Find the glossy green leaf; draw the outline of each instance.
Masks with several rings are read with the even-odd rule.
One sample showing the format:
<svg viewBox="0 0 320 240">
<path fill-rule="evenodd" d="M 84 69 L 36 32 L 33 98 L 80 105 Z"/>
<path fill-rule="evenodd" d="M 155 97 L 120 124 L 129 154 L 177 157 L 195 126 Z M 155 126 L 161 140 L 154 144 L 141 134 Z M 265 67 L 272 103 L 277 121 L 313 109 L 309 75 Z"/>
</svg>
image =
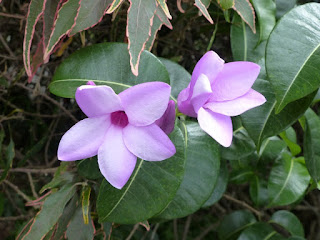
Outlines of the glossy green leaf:
<svg viewBox="0 0 320 240">
<path fill-rule="evenodd" d="M 309 106 L 315 94 L 315 92 L 303 98 L 289 104 L 278 114 L 275 113 L 275 109 L 276 101 L 271 87 L 269 82 L 263 79 L 258 78 L 254 84 L 253 88 L 266 97 L 267 102 L 262 105 L 244 113 L 241 116 L 242 122 L 249 134 L 256 144 L 257 148 L 259 149 L 263 140 L 271 136 L 277 135 L 298 120 L 300 116 L 304 113 Z M 263 68 L 261 71 L 263 72 Z"/>
<path fill-rule="evenodd" d="M 236 0 L 234 5 L 233 8 L 240 16 L 244 22 L 246 22 L 251 29 L 253 33 L 256 33 L 255 18 L 255 13 L 253 8 L 250 2 L 250 0 Z"/>
<path fill-rule="evenodd" d="M 288 211 L 284 210 L 280 210 L 280 211 L 275 212 L 272 216 L 270 221 L 269 222 L 278 224 L 284 228 L 288 231 L 294 236 L 297 236 L 304 237 L 304 230 L 302 224 L 298 218 L 292 213 Z"/>
<path fill-rule="evenodd" d="M 78 167 L 78 173 L 82 176 L 88 179 L 96 180 L 97 179 L 103 178 L 103 176 L 100 171 L 97 158 L 96 156 L 91 158 L 82 160 L 78 162 L 77 169 Z"/>
<path fill-rule="evenodd" d="M 62 5 L 58 12 L 57 17 L 54 23 L 54 27 L 51 33 L 49 41 L 44 54 L 44 59 L 47 59 L 54 48 L 61 38 L 66 35 L 69 34 L 72 29 L 74 25 L 79 12 L 80 5 L 80 1 L 78 0 L 69 0 Z"/>
<path fill-rule="evenodd" d="M 95 230 L 94 227 L 93 222 L 89 214 L 89 220 L 88 224 L 84 223 L 82 215 L 82 211 L 81 207 L 78 207 L 75 212 L 67 228 L 66 235 L 67 239 L 70 240 L 93 240 Z"/>
<path fill-rule="evenodd" d="M 95 25 L 101 21 L 106 11 L 113 1 L 114 0 L 81 0 L 79 12 L 77 17 L 76 22 L 70 33 L 70 35 L 72 35 L 76 34 L 76 33 L 94 26 Z"/>
<path fill-rule="evenodd" d="M 281 157 L 281 153 L 286 150 L 287 146 L 285 142 L 278 137 L 276 136 L 272 136 L 274 137 L 267 138 L 262 144 L 259 153 L 259 158 L 265 163 L 269 162 L 273 162 L 280 157 Z"/>
<path fill-rule="evenodd" d="M 275 19 L 276 9 L 276 5 L 273 0 L 252 0 L 252 3 L 256 12 L 259 23 L 260 34 L 260 40 L 259 42 L 266 40 L 267 40 L 272 30 L 276 23 L 276 17 Z"/>
<path fill-rule="evenodd" d="M 31 228 L 25 236 L 23 240 L 29 240 L 42 239 L 50 230 L 57 222 L 59 218 L 62 214 L 65 206 L 75 193 L 77 188 L 72 184 L 66 184 L 57 192 L 53 193 L 49 196 L 48 196 L 43 204 L 41 211 L 37 214 L 33 221 Z"/>
<path fill-rule="evenodd" d="M 237 240 L 258 240 L 256 239 L 263 240 L 268 240 L 272 237 L 278 233 L 268 224 L 263 222 L 258 222 L 260 223 L 255 223 L 255 224 L 249 227 L 243 231 Z"/>
<path fill-rule="evenodd" d="M 30 76 L 32 75 L 31 70 L 31 66 L 30 61 L 31 63 L 30 57 L 30 53 L 32 40 L 34 35 L 35 27 L 40 17 L 44 10 L 45 4 L 45 0 L 31 0 L 29 6 L 25 30 L 25 33 L 23 45 L 23 56 L 24 64 L 26 71 L 27 75 Z"/>
<path fill-rule="evenodd" d="M 249 191 L 251 199 L 255 205 L 259 207 L 267 205 L 268 201 L 268 194 L 267 183 L 264 179 L 260 178 L 256 175 L 252 177 L 250 183 L 250 187 Z"/>
<path fill-rule="evenodd" d="M 207 20 L 212 24 L 213 24 L 213 21 L 207 9 L 208 8 L 210 4 L 210 0 L 195 0 L 195 5 L 200 11 Z"/>
<path fill-rule="evenodd" d="M 141 74 L 137 77 L 133 75 L 130 69 L 128 49 L 127 49 L 128 45 L 119 43 L 104 43 L 102 44 L 98 44 L 84 48 L 74 53 L 61 64 L 56 71 L 49 88 L 52 93 L 62 97 L 73 98 L 77 87 L 85 84 L 90 80 L 94 81 L 97 85 L 107 85 L 113 88 L 116 93 L 119 93 L 129 87 L 140 83 L 154 81 L 161 81 L 169 83 L 169 75 L 162 63 L 153 55 L 145 50 L 141 55 L 140 70 Z"/>
<path fill-rule="evenodd" d="M 97 209 L 100 223 L 105 221 L 126 224 L 133 224 L 147 220 L 163 210 L 173 198 L 183 178 L 185 165 L 185 149 L 183 137 L 181 130 L 177 127 L 169 136 L 175 145 L 176 149 L 176 153 L 172 158 L 157 162 L 138 160 L 137 162 L 135 170 L 125 186 L 120 190 L 113 187 L 105 180 L 101 184 L 97 201 Z"/>
<path fill-rule="evenodd" d="M 304 158 L 293 158 L 289 153 L 283 153 L 282 158 L 277 161 L 272 168 L 269 178 L 268 187 L 268 193 L 270 200 L 269 206 L 278 206 L 287 205 L 292 203 L 298 200 L 303 195 L 309 184 L 310 176 L 304 164 L 300 162 Z"/>
<path fill-rule="evenodd" d="M 233 7 L 234 7 L 235 1 L 236 0 L 217 0 L 218 3 L 223 10 L 227 10 Z"/>
<path fill-rule="evenodd" d="M 185 144 L 187 157 L 184 176 L 181 184 L 174 198 L 166 208 L 166 209 L 156 216 L 156 218 L 168 220 L 171 219 L 180 218 L 188 215 L 198 210 L 211 195 L 214 189 L 219 174 L 220 162 L 219 145 L 208 135 L 202 130 L 197 122 L 189 121 L 181 121 L 180 126 L 184 135 Z"/>
<path fill-rule="evenodd" d="M 211 206 L 217 202 L 221 199 L 223 195 L 226 190 L 228 182 L 228 174 L 229 176 L 227 165 L 225 160 L 221 159 L 221 163 L 220 168 L 218 179 L 215 185 L 212 193 L 208 200 L 201 206 L 203 207 L 207 207 Z"/>
<path fill-rule="evenodd" d="M 229 182 L 237 184 L 242 184 L 251 181 L 251 179 L 255 176 L 254 171 L 254 169 L 250 167 L 246 168 L 233 169 L 230 174 L 229 181 Z"/>
<path fill-rule="evenodd" d="M 315 182 L 319 182 L 320 180 L 320 151 L 319 147 L 320 137 L 320 119 L 318 115 L 310 109 L 308 109 L 305 114 L 306 120 L 306 127 L 304 135 L 304 157 L 305 155 L 306 166 L 311 176 L 314 180 Z"/>
<path fill-rule="evenodd" d="M 283 17 L 276 26 L 271 34 L 266 47 L 266 67 L 269 78 L 277 100 L 276 105 L 276 112 L 279 113 L 289 103 L 306 96 L 318 89 L 320 85 L 320 4 L 316 3 L 310 3 L 295 8 Z"/>
<path fill-rule="evenodd" d="M 90 214 L 90 201 L 91 187 L 89 185 L 85 185 L 82 190 L 81 197 L 82 208 L 82 212 L 84 224 L 89 224 Z"/>
<path fill-rule="evenodd" d="M 281 18 L 281 17 L 293 8 L 294 8 L 297 2 L 297 0 L 275 0 L 276 6 L 276 15 L 277 19 Z"/>
<path fill-rule="evenodd" d="M 301 152 L 301 148 L 296 142 L 296 134 L 293 128 L 291 127 L 290 126 L 287 130 L 279 134 L 280 136 L 287 145 L 290 150 L 292 155 L 295 156 Z"/>
<path fill-rule="evenodd" d="M 256 222 L 256 219 L 252 213 L 245 210 L 237 210 L 239 211 L 235 211 L 230 214 L 223 217 L 219 226 L 217 230 L 218 230 L 219 239 L 227 240 L 232 239 L 237 239 L 237 238 L 243 230 L 252 225 Z"/>
<path fill-rule="evenodd" d="M 154 0 L 150 1 L 146 0 L 129 0 L 130 4 L 128 11 L 127 34 L 129 45 L 130 62 L 132 73 L 137 76 L 138 72 L 140 57 L 141 53 L 144 49 L 145 44 L 149 38 L 149 34 L 156 9 L 156 1 Z"/>
<path fill-rule="evenodd" d="M 255 35 L 244 22 L 238 14 L 234 14 L 232 22 L 230 34 L 231 46 L 234 61 L 250 61 L 258 63 L 260 59 L 264 58 L 265 52 L 266 41 L 259 43 L 260 39 L 259 36 L 260 32 L 260 28 L 257 28 L 257 32 Z"/>
</svg>

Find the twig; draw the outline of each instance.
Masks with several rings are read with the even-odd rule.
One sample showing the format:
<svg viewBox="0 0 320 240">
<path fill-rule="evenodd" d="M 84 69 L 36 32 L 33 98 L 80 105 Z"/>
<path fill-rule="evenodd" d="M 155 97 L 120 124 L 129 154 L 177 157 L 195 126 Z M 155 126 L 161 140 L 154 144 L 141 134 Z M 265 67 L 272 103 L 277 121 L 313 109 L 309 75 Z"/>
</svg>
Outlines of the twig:
<svg viewBox="0 0 320 240">
<path fill-rule="evenodd" d="M 178 234 L 177 219 L 174 219 L 173 222 L 174 237 L 175 240 L 178 240 L 179 239 Z"/>
<path fill-rule="evenodd" d="M 39 197 L 36 191 L 35 192 L 35 188 L 32 177 L 30 172 L 27 173 L 27 174 L 29 182 L 30 182 L 30 186 L 32 193 L 35 198 L 39 198 Z"/>
<path fill-rule="evenodd" d="M 0 221 L 11 221 L 22 220 L 27 219 L 30 217 L 25 215 L 20 215 L 18 216 L 12 216 L 4 217 L 0 217 Z"/>
<path fill-rule="evenodd" d="M 160 225 L 161 224 L 157 223 L 154 228 L 151 235 L 150 240 L 153 240 L 155 238 L 155 234 L 156 234 L 158 228 L 159 228 Z"/>
<path fill-rule="evenodd" d="M 7 44 L 1 33 L 0 34 L 0 40 L 3 45 L 7 51 L 10 55 L 11 57 L 15 57 L 14 53 L 12 51 L 8 45 Z"/>
<path fill-rule="evenodd" d="M 183 235 L 182 240 L 186 240 L 187 239 L 188 231 L 189 233 L 189 228 L 191 223 L 192 217 L 192 215 L 189 215 L 186 221 Z"/>
<path fill-rule="evenodd" d="M 32 200 L 17 187 L 19 186 L 14 185 L 14 184 L 7 180 L 3 180 L 3 182 L 7 184 L 9 186 L 20 196 L 26 201 L 28 202 Z"/>
<path fill-rule="evenodd" d="M 44 174 L 55 173 L 57 169 L 58 168 L 48 168 L 44 169 L 38 168 L 40 169 L 22 168 L 13 168 L 8 171 L 10 172 L 15 172 L 32 173 Z M 4 171 L 0 169 L 0 173 Z"/>
<path fill-rule="evenodd" d="M 0 53 L 0 58 L 2 58 L 10 60 L 19 61 L 17 60 L 21 60 L 23 59 L 18 57 L 12 56 L 8 56 L 1 54 Z"/>
<path fill-rule="evenodd" d="M 23 19 L 24 21 L 25 17 L 26 16 L 16 14 L 12 14 L 0 12 L 0 16 L 11 18 Z"/>
<path fill-rule="evenodd" d="M 263 214 L 259 211 L 255 209 L 246 203 L 237 199 L 236 199 L 233 197 L 229 195 L 225 194 L 224 193 L 223 197 L 226 198 L 226 199 L 238 204 L 246 208 L 252 212 L 256 215 L 257 215 L 259 219 L 261 218 Z"/>
<path fill-rule="evenodd" d="M 129 235 L 126 239 L 126 240 L 130 240 L 132 238 L 136 231 L 139 227 L 139 223 L 138 223 L 136 224 L 135 224 L 132 230 Z"/>
</svg>

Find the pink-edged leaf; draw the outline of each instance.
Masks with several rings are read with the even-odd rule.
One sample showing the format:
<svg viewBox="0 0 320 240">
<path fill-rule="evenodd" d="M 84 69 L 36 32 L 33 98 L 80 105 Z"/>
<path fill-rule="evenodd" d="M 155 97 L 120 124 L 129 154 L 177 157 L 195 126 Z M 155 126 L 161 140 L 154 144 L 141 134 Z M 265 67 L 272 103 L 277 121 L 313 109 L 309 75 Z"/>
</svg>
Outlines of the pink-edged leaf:
<svg viewBox="0 0 320 240">
<path fill-rule="evenodd" d="M 172 16 L 171 16 L 168 8 L 166 2 L 166 0 L 157 0 L 158 3 L 161 7 L 168 19 L 172 19 Z"/>
<path fill-rule="evenodd" d="M 80 3 L 80 8 L 78 16 L 76 20 L 76 24 L 75 25 L 69 35 L 73 35 L 80 31 L 85 30 L 92 27 L 100 22 L 109 6 L 112 4 L 113 0 L 82 0 Z"/>
<path fill-rule="evenodd" d="M 254 33 L 256 33 L 255 20 L 255 14 L 254 9 L 250 2 L 250 0 L 236 0 L 234 5 L 233 8 L 236 12 L 240 15 L 244 22 L 246 22 L 253 32 Z"/>
<path fill-rule="evenodd" d="M 168 27 L 170 29 L 172 29 L 173 28 L 170 21 L 169 20 L 161 7 L 157 6 L 157 9 L 155 13 L 164 25 Z"/>
<path fill-rule="evenodd" d="M 154 14 L 157 8 L 155 0 L 129 0 L 130 4 L 128 11 L 128 16 L 126 33 L 127 35 L 129 44 L 128 45 L 130 57 L 130 62 L 132 73 L 137 76 L 138 74 L 138 68 L 141 52 L 145 49 L 145 44 L 149 38 L 151 33 L 151 27 L 153 22 Z"/>
<path fill-rule="evenodd" d="M 80 5 L 81 0 L 69 0 L 63 4 L 59 10 L 57 17 L 55 21 L 53 30 L 50 36 L 50 38 L 44 54 L 44 59 L 47 59 L 53 50 L 56 45 L 61 39 L 61 38 L 70 33 L 70 32 L 75 25 L 76 19 L 78 15 L 79 11 Z"/>
<path fill-rule="evenodd" d="M 32 80 L 32 79 L 36 72 L 39 66 L 44 63 L 43 56 L 44 52 L 43 43 L 43 37 L 42 39 L 38 44 L 37 49 L 34 55 L 33 56 L 30 68 L 31 72 L 31 75 L 29 75 L 28 80 L 29 84 Z"/>
<path fill-rule="evenodd" d="M 213 23 L 213 21 L 208 11 L 207 12 L 207 8 L 208 8 L 210 4 L 210 0 L 195 0 L 195 4 L 194 4 L 201 12 L 212 25 Z"/>
<path fill-rule="evenodd" d="M 47 0 L 46 3 L 43 18 L 44 23 L 43 26 L 44 48 L 48 44 L 51 33 L 53 29 L 53 25 L 56 18 L 59 7 L 62 1 L 63 0 Z"/>
<path fill-rule="evenodd" d="M 148 221 L 146 220 L 142 222 L 139 222 L 139 225 L 143 226 L 148 232 L 150 229 L 150 225 Z"/>
<path fill-rule="evenodd" d="M 153 45 L 158 31 L 160 30 L 163 24 L 162 22 L 156 14 L 153 19 L 153 24 L 151 28 L 151 34 L 145 45 L 145 49 L 149 51 L 151 51 Z"/>
<path fill-rule="evenodd" d="M 124 0 L 114 0 L 113 2 L 106 12 L 108 14 L 110 14 L 116 10 L 120 5 L 123 1 Z"/>
<path fill-rule="evenodd" d="M 27 19 L 26 23 L 24 40 L 23 45 L 23 56 L 24 64 L 26 71 L 27 75 L 30 76 L 32 75 L 31 69 L 30 58 L 30 53 L 32 40 L 34 35 L 35 27 L 38 21 L 44 10 L 46 0 L 31 0 L 28 11 Z"/>
</svg>

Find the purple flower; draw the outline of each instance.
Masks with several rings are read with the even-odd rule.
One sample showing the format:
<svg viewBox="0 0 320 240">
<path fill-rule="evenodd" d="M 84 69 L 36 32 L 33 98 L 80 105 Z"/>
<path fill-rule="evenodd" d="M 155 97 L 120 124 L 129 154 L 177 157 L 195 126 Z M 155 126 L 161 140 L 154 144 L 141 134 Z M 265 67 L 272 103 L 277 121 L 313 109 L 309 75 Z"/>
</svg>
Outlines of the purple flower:
<svg viewBox="0 0 320 240">
<path fill-rule="evenodd" d="M 252 108 L 262 105 L 267 100 L 262 95 L 251 88 L 254 82 L 258 76 L 260 71 L 260 66 L 251 62 L 235 62 L 225 63 L 214 51 L 209 51 L 201 58 L 195 67 L 191 77 L 191 81 L 187 88 L 181 91 L 178 97 L 178 109 L 183 113 L 189 116 L 197 118 L 199 123 L 200 127 L 225 148 L 231 145 L 233 134 L 231 116 L 237 116 Z"/>
<path fill-rule="evenodd" d="M 109 86 L 96 86 L 90 82 L 86 85 L 80 86 L 77 90 L 75 95 L 77 103 L 81 109 L 88 117 L 74 125 L 72 128 L 65 133 L 60 142 L 58 149 L 58 159 L 64 161 L 71 161 L 84 159 L 98 155 L 98 162 L 101 173 L 107 180 L 110 184 L 119 189 L 123 187 L 130 177 L 136 165 L 137 157 L 149 161 L 160 161 L 169 158 L 175 154 L 176 150 L 173 144 L 169 138 L 155 122 L 163 116 L 168 106 L 171 88 L 168 84 L 161 82 L 152 82 L 140 84 L 127 89 L 122 92 L 118 95 Z"/>
</svg>

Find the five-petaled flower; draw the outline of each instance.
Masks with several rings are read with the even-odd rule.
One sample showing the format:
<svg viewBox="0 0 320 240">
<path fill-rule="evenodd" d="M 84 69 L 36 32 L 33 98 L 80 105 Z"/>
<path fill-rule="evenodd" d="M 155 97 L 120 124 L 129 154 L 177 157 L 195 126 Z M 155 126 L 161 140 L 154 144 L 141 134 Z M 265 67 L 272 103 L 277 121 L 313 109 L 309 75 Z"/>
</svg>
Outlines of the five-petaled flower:
<svg viewBox="0 0 320 240">
<path fill-rule="evenodd" d="M 222 145 L 226 147 L 231 145 L 233 134 L 231 116 L 237 116 L 250 109 L 263 104 L 267 100 L 261 94 L 251 88 L 254 82 L 258 76 L 260 71 L 260 66 L 254 63 L 245 61 L 225 63 L 215 52 L 209 51 L 201 58 L 195 67 L 191 77 L 191 81 L 187 88 L 181 91 L 178 97 L 178 109 L 183 113 L 189 116 L 197 118 L 201 128 Z"/>
<path fill-rule="evenodd" d="M 136 165 L 137 157 L 149 161 L 160 161 L 169 158 L 174 155 L 176 151 L 175 147 L 167 135 L 173 129 L 174 119 L 172 109 L 172 102 L 169 101 L 171 87 L 167 84 L 162 82 L 152 82 L 140 84 L 129 88 L 125 90 L 118 95 L 109 86 L 96 86 L 89 82 L 88 85 L 84 85 L 79 87 L 76 92 L 75 97 L 78 104 L 81 109 L 88 117 L 74 125 L 72 128 L 65 133 L 60 142 L 58 149 L 58 159 L 64 161 L 70 161 L 79 160 L 92 157 L 98 154 L 98 162 L 101 173 L 107 180 L 110 184 L 119 189 L 123 187 L 130 177 Z"/>
</svg>

